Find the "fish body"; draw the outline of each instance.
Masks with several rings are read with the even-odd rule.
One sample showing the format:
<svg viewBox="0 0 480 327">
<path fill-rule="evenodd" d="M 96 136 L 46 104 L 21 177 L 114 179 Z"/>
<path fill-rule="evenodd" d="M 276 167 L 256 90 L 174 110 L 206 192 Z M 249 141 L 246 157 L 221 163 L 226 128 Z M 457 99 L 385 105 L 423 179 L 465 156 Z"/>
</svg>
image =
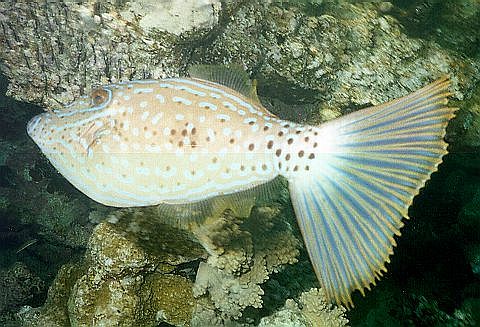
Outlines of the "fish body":
<svg viewBox="0 0 480 327">
<path fill-rule="evenodd" d="M 185 203 L 244 190 L 271 180 L 279 175 L 299 174 L 309 169 L 309 163 L 314 157 L 314 150 L 319 148 L 319 143 L 313 141 L 318 128 L 311 126 L 302 126 L 276 118 L 258 104 L 253 104 L 244 96 L 223 86 L 191 79 L 168 79 L 159 81 L 143 81 L 115 84 L 96 92 L 103 100 L 97 107 L 80 109 L 75 105 L 70 109 L 55 113 L 45 113 L 32 120 L 28 127 L 28 131 L 55 167 L 80 190 L 93 199 L 106 205 L 120 207 L 144 206 L 162 203 Z"/>
<path fill-rule="evenodd" d="M 447 146 L 443 139 L 446 126 L 456 109 L 446 106 L 449 82 L 445 77 L 412 94 L 385 104 L 361 110 L 318 126 L 302 125 L 280 119 L 270 113 L 256 100 L 223 85 L 197 78 L 174 78 L 170 79 L 137 81 L 107 85 L 96 90 L 63 109 L 35 116 L 27 125 L 28 133 L 59 172 L 80 190 L 91 198 L 106 205 L 120 207 L 193 203 L 253 188 L 282 175 L 288 180 L 291 199 L 305 243 L 318 278 L 328 298 L 351 306 L 351 291 L 367 289 L 383 272 L 395 245 L 394 235 L 399 235 L 402 222 L 414 197 L 440 163 Z"/>
</svg>

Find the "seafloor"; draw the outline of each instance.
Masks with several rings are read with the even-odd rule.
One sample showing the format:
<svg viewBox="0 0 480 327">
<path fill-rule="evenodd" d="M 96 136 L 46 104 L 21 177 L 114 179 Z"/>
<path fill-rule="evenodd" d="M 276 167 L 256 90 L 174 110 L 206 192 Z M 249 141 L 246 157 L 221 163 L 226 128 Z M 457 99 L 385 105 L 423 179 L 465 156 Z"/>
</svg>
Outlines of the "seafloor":
<svg viewBox="0 0 480 327">
<path fill-rule="evenodd" d="M 168 1 L 169 9 L 145 0 L 76 2 L 8 1 L 0 3 L 0 214 L 0 326 L 265 326 L 479 326 L 480 318 L 480 2 L 473 0 L 320 1 L 209 1 L 182 10 L 178 1 Z M 364 107 L 401 96 L 447 73 L 453 79 L 451 105 L 461 108 L 447 130 L 449 153 L 414 201 L 384 277 L 364 296 L 354 293 L 354 309 L 347 311 L 327 305 L 309 263 L 285 188 L 272 202 L 256 203 L 251 216 L 242 219 L 224 215 L 203 230 L 186 231 L 167 225 L 148 210 L 117 210 L 97 204 L 75 189 L 53 168 L 26 134 L 25 125 L 34 115 L 68 101 L 96 85 L 110 81 L 183 75 L 190 65 L 199 64 L 241 64 L 258 83 L 257 88 L 261 101 L 279 117 L 299 122 L 319 123 Z M 178 29 L 178 16 L 194 21 Z M 162 23 L 150 18 L 149 14 L 162 14 Z"/>
</svg>

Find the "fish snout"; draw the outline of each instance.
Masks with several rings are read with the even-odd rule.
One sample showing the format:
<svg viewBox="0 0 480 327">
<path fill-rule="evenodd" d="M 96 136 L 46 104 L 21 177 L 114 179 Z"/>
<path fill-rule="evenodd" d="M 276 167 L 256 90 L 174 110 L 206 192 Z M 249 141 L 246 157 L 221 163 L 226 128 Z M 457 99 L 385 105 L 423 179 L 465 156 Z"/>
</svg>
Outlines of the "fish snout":
<svg viewBox="0 0 480 327">
<path fill-rule="evenodd" d="M 32 139 L 36 141 L 37 137 L 36 137 L 42 129 L 42 126 L 49 120 L 48 115 L 47 113 L 43 113 L 33 117 L 27 124 L 27 133 Z"/>
</svg>

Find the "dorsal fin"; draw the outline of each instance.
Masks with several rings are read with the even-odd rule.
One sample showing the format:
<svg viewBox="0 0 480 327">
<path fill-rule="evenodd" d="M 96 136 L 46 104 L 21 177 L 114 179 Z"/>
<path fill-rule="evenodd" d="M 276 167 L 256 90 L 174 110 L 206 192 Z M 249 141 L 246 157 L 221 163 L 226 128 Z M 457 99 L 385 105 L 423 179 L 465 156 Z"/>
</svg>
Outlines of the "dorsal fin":
<svg viewBox="0 0 480 327">
<path fill-rule="evenodd" d="M 272 117 L 277 117 L 267 110 L 261 103 L 257 95 L 256 80 L 251 80 L 249 76 L 241 66 L 237 64 L 233 64 L 228 66 L 222 65 L 193 65 L 188 70 L 190 77 L 204 80 L 220 84 L 230 88 L 238 92 L 251 100 L 258 108 L 261 111 L 266 115 Z"/>
<path fill-rule="evenodd" d="M 256 95 L 256 91 L 252 84 L 250 78 L 240 65 L 234 64 L 229 66 L 221 65 L 194 65 L 189 68 L 188 72 L 191 77 L 205 80 L 217 83 L 228 87 L 236 91 L 249 98 L 252 98 L 252 93 L 255 93 L 254 98 L 258 98 Z"/>
</svg>

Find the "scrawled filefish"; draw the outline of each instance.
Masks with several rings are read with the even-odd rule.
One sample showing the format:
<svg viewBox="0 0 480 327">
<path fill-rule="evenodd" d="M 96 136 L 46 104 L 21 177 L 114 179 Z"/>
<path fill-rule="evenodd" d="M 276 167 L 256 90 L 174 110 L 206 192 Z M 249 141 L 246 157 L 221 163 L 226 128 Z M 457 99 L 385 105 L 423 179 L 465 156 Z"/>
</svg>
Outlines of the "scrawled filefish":
<svg viewBox="0 0 480 327">
<path fill-rule="evenodd" d="M 119 207 L 147 206 L 168 203 L 178 204 L 191 203 L 249 189 L 283 175 L 288 181 L 291 198 L 310 258 L 320 282 L 328 298 L 351 306 L 351 292 L 357 289 L 362 292 L 382 274 L 395 245 L 394 235 L 400 235 L 401 221 L 416 194 L 439 164 L 447 146 L 443 139 L 448 121 L 454 116 L 454 108 L 447 107 L 449 80 L 443 78 L 405 97 L 380 105 L 357 111 L 319 126 L 302 125 L 280 119 L 266 110 L 254 96 L 248 96 L 216 82 L 195 78 L 170 78 L 161 80 L 140 80 L 103 86 L 63 109 L 38 115 L 28 123 L 28 133 L 59 172 L 76 187 L 91 198 L 105 205 Z"/>
</svg>

